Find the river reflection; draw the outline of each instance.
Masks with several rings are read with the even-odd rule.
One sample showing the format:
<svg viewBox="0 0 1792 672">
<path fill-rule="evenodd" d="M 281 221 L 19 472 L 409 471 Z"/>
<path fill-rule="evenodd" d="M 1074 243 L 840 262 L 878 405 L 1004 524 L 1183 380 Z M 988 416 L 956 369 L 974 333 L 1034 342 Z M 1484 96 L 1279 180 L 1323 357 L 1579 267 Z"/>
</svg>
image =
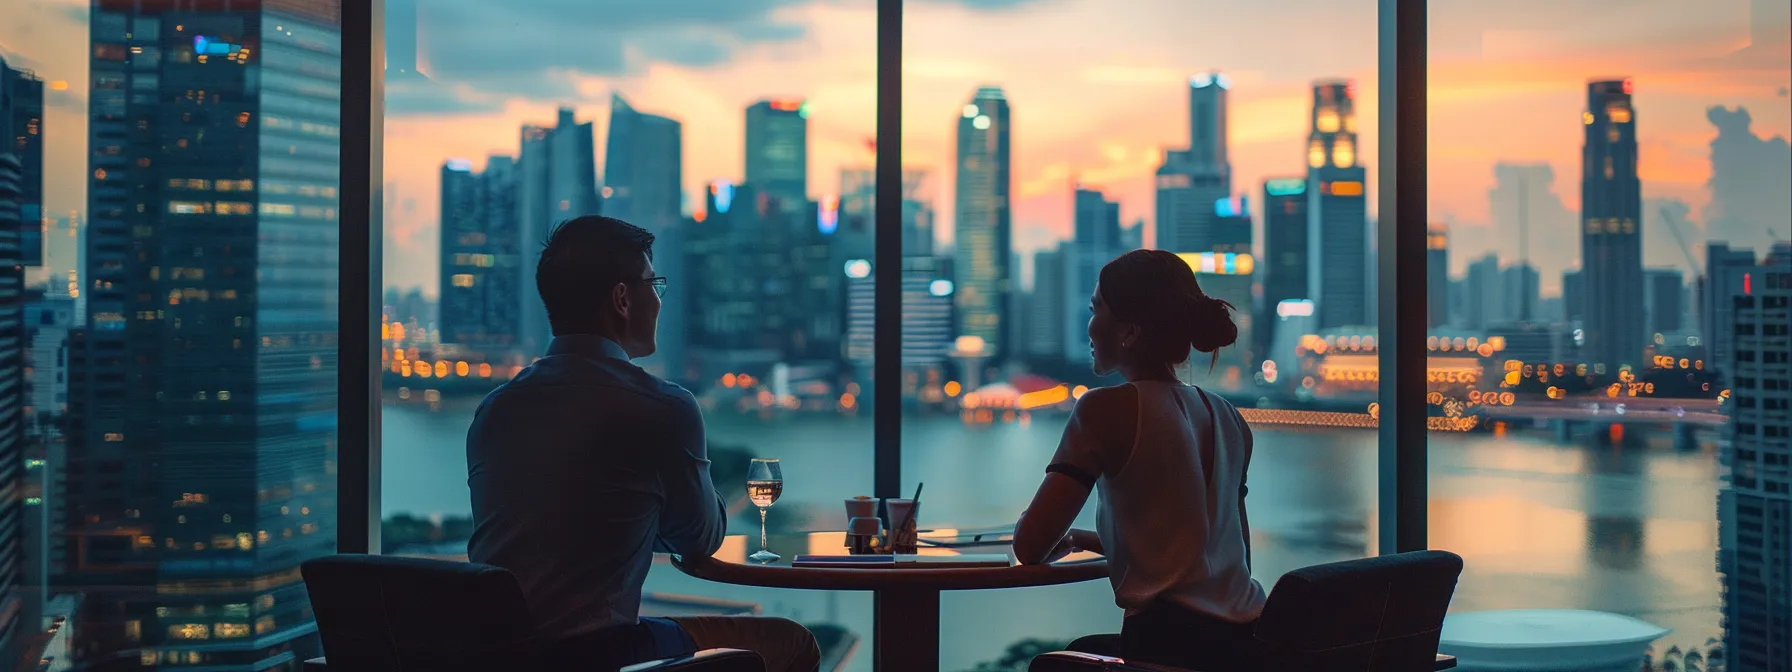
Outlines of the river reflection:
<svg viewBox="0 0 1792 672">
<path fill-rule="evenodd" d="M 1467 563 L 1452 609 L 1581 608 L 1628 614 L 1675 630 L 1659 647 L 1720 637 L 1720 578 L 1716 571 L 1718 473 L 1714 451 L 1674 452 L 1669 445 L 1589 446 L 1555 444 L 1545 432 L 1506 435 L 1432 435 L 1430 443 L 1430 545 L 1463 555 Z M 1375 434 L 1366 430 L 1290 430 L 1257 428 L 1255 456 L 1249 474 L 1254 572 L 1266 585 L 1296 567 L 1368 555 L 1375 537 L 1376 489 Z M 1029 499 L 1057 442 L 1061 419 L 971 429 L 945 419 L 912 419 L 904 425 L 903 471 L 907 490 L 925 481 L 922 526 L 974 527 L 1012 523 Z M 825 416 L 769 421 L 712 415 L 708 420 L 711 441 L 747 446 L 762 456 L 781 458 L 787 489 L 771 515 L 799 528 L 836 528 L 841 499 L 868 492 L 872 480 L 871 419 Z M 1065 639 L 1118 626 L 1120 616 L 1104 583 L 946 595 L 942 644 L 945 669 L 963 669 L 998 656 L 1007 644 L 1026 637 Z M 432 412 L 426 406 L 389 403 L 385 409 L 383 510 L 390 513 L 465 515 L 468 509 L 463 440 L 474 402 L 455 400 Z M 723 586 L 697 581 L 661 564 L 650 575 L 649 590 L 759 602 L 768 614 L 837 622 L 867 637 L 871 629 L 869 596 Z M 858 655 L 851 669 L 869 670 L 869 655 Z M 1092 505 L 1079 524 L 1092 525 Z"/>
</svg>

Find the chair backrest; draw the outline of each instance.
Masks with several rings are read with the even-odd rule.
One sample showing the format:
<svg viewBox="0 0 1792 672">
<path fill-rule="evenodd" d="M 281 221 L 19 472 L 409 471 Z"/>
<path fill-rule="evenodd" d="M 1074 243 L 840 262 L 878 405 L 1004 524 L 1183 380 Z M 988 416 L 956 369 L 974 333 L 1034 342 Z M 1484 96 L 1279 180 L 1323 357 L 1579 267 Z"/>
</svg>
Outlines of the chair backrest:
<svg viewBox="0 0 1792 672">
<path fill-rule="evenodd" d="M 506 570 L 488 565 L 414 558 L 344 554 L 305 561 L 301 567 L 331 672 L 473 669 L 528 669 L 537 647 L 527 646 L 532 624 L 526 602 L 516 578 Z"/>
<path fill-rule="evenodd" d="M 1255 631 L 1258 639 L 1263 642 L 1268 670 L 1319 669 L 1341 672 L 1414 672 L 1434 670 L 1441 627 L 1464 563 L 1459 556 L 1445 551 L 1419 551 L 1312 566 L 1287 573 L 1275 584 Z"/>
</svg>

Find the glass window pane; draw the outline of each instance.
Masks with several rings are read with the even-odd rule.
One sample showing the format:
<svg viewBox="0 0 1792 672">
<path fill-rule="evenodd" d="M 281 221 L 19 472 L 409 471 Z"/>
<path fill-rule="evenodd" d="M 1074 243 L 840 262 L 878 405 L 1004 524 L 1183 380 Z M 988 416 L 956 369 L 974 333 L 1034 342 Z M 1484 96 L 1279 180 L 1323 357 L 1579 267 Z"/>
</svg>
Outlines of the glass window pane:
<svg viewBox="0 0 1792 672">
<path fill-rule="evenodd" d="M 272 669 L 321 653 L 298 563 L 336 550 L 338 185 L 341 16 L 330 3 L 173 4 L 98 1 L 10 7 L 0 32 L 0 255 L 0 339 L 0 618 L 0 661 L 41 660 L 51 669 L 128 665 Z"/>
<path fill-rule="evenodd" d="M 1232 303 L 1238 341 L 1212 355 L 1197 351 L 1178 371 L 1181 379 L 1231 400 L 1251 422 L 1256 438 L 1248 504 L 1256 577 L 1267 586 L 1288 569 L 1371 553 L 1375 512 L 1374 331 L 1371 170 L 1375 165 L 1375 5 L 1368 3 L 1305 8 L 1299 13 L 1246 3 L 1126 3 L 1068 2 L 975 7 L 968 3 L 909 3 L 904 19 L 904 163 L 928 177 L 913 209 L 926 214 L 933 233 L 906 238 L 904 256 L 932 262 L 953 290 L 947 361 L 907 359 L 935 342 L 922 292 L 904 293 L 905 384 L 914 381 L 904 406 L 903 477 L 910 490 L 925 481 L 924 526 L 975 529 L 1012 526 L 1038 487 L 1076 401 L 1089 388 L 1120 384 L 1120 376 L 1095 376 L 1088 333 L 1092 296 L 1103 265 L 1125 251 L 1149 247 L 1177 253 L 1194 268 L 1202 292 Z M 954 669 L 995 661 L 1020 640 L 1039 637 L 1061 645 L 1077 636 L 1119 629 L 1110 586 L 1100 583 L 949 597 L 942 654 Z M 1319 351 L 1328 337 L 1343 358 L 1328 364 Z M 1086 504 L 1076 526 L 1093 527 L 1096 504 Z M 1192 25 L 1224 26 L 1190 42 Z M 1095 51 L 1063 48 L 1067 44 L 1101 44 Z"/>
<path fill-rule="evenodd" d="M 1429 161 L 1432 244 L 1429 254 L 1431 403 L 1430 506 L 1430 544 L 1464 555 L 1467 564 L 1453 606 L 1457 613 L 1514 609 L 1576 609 L 1630 616 L 1671 631 L 1633 652 L 1660 665 L 1769 669 L 1788 655 L 1784 603 L 1787 592 L 1785 414 L 1764 409 L 1786 394 L 1760 385 L 1764 372 L 1749 357 L 1785 356 L 1788 341 L 1753 331 L 1785 316 L 1742 304 L 1774 296 L 1762 282 L 1770 268 L 1787 269 L 1788 174 L 1788 13 L 1782 3 L 1741 3 L 1719 6 L 1592 3 L 1494 9 L 1435 2 L 1431 8 Z M 1603 26 L 1574 34 L 1537 26 Z M 1563 628 L 1595 627 L 1583 614 Z"/>
<path fill-rule="evenodd" d="M 849 321 L 871 319 L 849 306 L 848 285 L 872 253 L 843 242 L 869 223 L 843 217 L 841 176 L 873 165 L 876 4 L 870 0 L 731 7 L 708 13 L 675 6 L 623 9 L 617 2 L 573 10 L 546 2 L 511 6 L 389 0 L 385 145 L 385 312 L 383 360 L 383 540 L 385 552 L 465 558 L 472 528 L 466 448 L 468 428 L 483 397 L 546 353 L 553 334 L 534 277 L 543 242 L 559 221 L 597 213 L 626 220 L 654 234 L 653 274 L 666 278 L 654 354 L 634 363 L 691 391 L 702 409 L 714 482 L 728 504 L 730 533 L 755 534 L 760 520 L 744 491 L 750 457 L 780 458 L 787 489 L 768 515 L 773 551 L 788 556 L 812 551 L 794 532 L 843 529 L 843 499 L 871 493 L 870 333 L 848 344 Z M 843 655 L 870 632 L 869 596 L 728 587 L 685 577 L 660 556 L 649 574 L 644 615 L 757 612 L 845 630 L 823 641 L 830 655 Z M 750 553 L 759 542 L 742 535 L 726 548 Z M 590 287 L 591 302 L 601 301 L 607 288 Z"/>
</svg>

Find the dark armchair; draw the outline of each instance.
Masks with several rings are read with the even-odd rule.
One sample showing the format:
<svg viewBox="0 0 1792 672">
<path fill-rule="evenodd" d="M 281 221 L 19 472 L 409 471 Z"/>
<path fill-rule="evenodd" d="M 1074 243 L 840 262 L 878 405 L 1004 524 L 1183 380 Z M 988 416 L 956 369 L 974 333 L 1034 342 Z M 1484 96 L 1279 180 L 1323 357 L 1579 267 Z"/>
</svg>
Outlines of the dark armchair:
<svg viewBox="0 0 1792 672">
<path fill-rule="evenodd" d="M 507 570 L 487 565 L 414 558 L 366 555 L 336 555 L 308 561 L 301 566 L 326 656 L 305 662 L 305 672 L 385 672 L 393 670 L 575 670 L 556 661 L 560 648 L 536 638 L 531 631 L 532 620 L 517 579 Z M 764 664 L 755 652 L 714 649 L 683 658 L 646 663 L 627 668 L 631 672 L 764 672 Z"/>
<path fill-rule="evenodd" d="M 1286 574 L 1273 587 L 1254 634 L 1262 645 L 1266 670 L 1325 670 L 1343 672 L 1421 672 L 1454 668 L 1454 658 L 1436 655 L 1442 624 L 1463 566 L 1460 556 L 1444 551 L 1421 551 L 1306 567 Z M 1028 669 L 1033 672 L 1194 672 L 1125 662 L 1121 659 L 1058 651 L 1037 657 Z M 1245 672 L 1229 670 L 1202 670 L 1206 672 Z"/>
</svg>

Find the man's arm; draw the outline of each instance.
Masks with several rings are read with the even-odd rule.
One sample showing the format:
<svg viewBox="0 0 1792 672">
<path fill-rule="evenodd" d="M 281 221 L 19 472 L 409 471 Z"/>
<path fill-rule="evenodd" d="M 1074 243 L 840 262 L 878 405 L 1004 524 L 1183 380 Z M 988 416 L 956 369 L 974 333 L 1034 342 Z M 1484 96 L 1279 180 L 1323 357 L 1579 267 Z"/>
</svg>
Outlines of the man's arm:
<svg viewBox="0 0 1792 672">
<path fill-rule="evenodd" d="M 659 531 L 661 550 L 682 555 L 709 556 L 718 550 L 726 533 L 726 515 L 724 503 L 712 483 L 702 418 L 693 398 L 686 396 L 686 412 L 677 413 L 668 434 L 674 440 L 660 452 L 665 457 L 660 466 L 660 476 L 665 496 Z"/>
</svg>

